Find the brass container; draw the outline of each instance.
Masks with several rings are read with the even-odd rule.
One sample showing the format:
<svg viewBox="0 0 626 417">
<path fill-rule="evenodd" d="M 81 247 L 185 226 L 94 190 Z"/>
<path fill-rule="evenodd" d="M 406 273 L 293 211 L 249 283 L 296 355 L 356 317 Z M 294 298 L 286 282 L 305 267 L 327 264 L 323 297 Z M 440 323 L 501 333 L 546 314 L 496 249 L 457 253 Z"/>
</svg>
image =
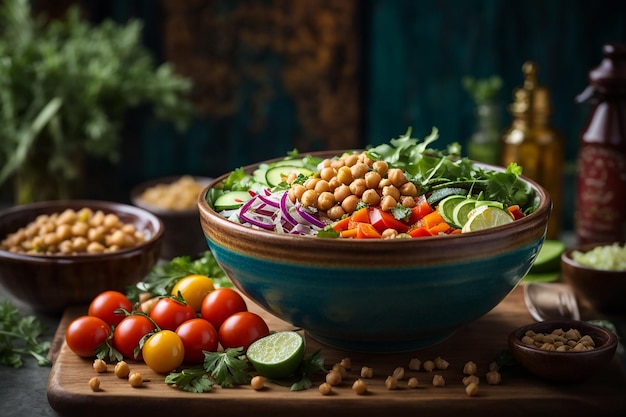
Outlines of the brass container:
<svg viewBox="0 0 626 417">
<path fill-rule="evenodd" d="M 514 162 L 523 167 L 523 174 L 537 182 L 547 189 L 553 200 L 553 209 L 550 217 L 547 234 L 547 239 L 558 239 L 561 231 L 563 192 L 564 140 L 560 133 L 549 125 L 549 119 L 552 113 L 552 109 L 549 90 L 537 84 L 537 66 L 533 61 L 528 61 L 523 64 L 524 84 L 514 90 L 513 95 L 514 102 L 509 106 L 509 111 L 513 118 L 511 125 L 502 135 L 501 164 L 506 167 L 509 163 Z"/>
</svg>

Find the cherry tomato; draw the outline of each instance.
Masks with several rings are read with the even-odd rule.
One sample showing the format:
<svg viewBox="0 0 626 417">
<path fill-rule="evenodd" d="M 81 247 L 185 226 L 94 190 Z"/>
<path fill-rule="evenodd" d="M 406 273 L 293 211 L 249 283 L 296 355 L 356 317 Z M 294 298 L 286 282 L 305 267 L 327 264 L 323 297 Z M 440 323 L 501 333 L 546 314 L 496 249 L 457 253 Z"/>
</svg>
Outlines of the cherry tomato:
<svg viewBox="0 0 626 417">
<path fill-rule="evenodd" d="M 132 304 L 126 296 L 120 292 L 116 291 L 105 291 L 95 297 L 90 304 L 88 311 L 88 315 L 95 316 L 100 318 L 110 325 L 117 325 L 125 317 L 124 313 L 120 314 L 115 313 L 115 309 L 124 309 L 128 312 L 132 312 Z"/>
<path fill-rule="evenodd" d="M 177 327 L 185 321 L 196 317 L 196 314 L 194 310 L 190 305 L 172 298 L 167 297 L 159 299 L 150 311 L 150 318 L 157 324 L 160 329 L 175 331 Z"/>
<path fill-rule="evenodd" d="M 141 352 L 137 352 L 139 356 L 135 357 L 135 350 L 138 346 L 141 339 L 147 334 L 155 330 L 154 323 L 147 317 L 143 315 L 131 315 L 124 318 L 115 328 L 113 335 L 113 345 L 124 357 L 137 360 L 141 359 Z"/>
<path fill-rule="evenodd" d="M 103 320 L 94 316 L 82 316 L 73 320 L 68 327 L 66 331 L 66 342 L 69 348 L 78 356 L 87 358 L 94 357 L 98 346 L 105 342 L 111 333 L 111 327 Z"/>
<path fill-rule="evenodd" d="M 269 328 L 263 318 L 256 314 L 251 312 L 246 311 L 236 313 L 227 318 L 223 323 L 219 330 L 218 336 L 221 344 L 224 349 L 242 347 L 245 352 L 250 344 L 262 337 L 269 335 Z"/>
<path fill-rule="evenodd" d="M 213 352 L 217 351 L 219 342 L 217 331 L 211 323 L 202 318 L 196 318 L 184 322 L 176 329 L 176 333 L 182 340 L 184 347 L 184 363 L 199 364 L 204 362 L 204 355 L 203 351 L 209 351 Z"/>
<path fill-rule="evenodd" d="M 209 293 L 215 289 L 212 279 L 203 275 L 189 275 L 179 280 L 174 286 L 171 293 L 174 296 L 178 296 L 179 292 L 182 297 L 196 312 L 200 312 L 203 299 Z"/>
<path fill-rule="evenodd" d="M 183 342 L 179 336 L 174 332 L 170 330 L 161 330 L 148 338 L 143 345 L 142 350 L 143 361 L 154 371 L 160 373 L 167 373 L 175 369 L 182 364 L 185 355 Z"/>
<path fill-rule="evenodd" d="M 230 316 L 238 312 L 247 311 L 247 307 L 244 299 L 238 292 L 230 288 L 219 288 L 210 293 L 204 298 L 201 309 L 201 316 L 210 322 L 217 329 L 219 329 L 223 322 Z"/>
</svg>

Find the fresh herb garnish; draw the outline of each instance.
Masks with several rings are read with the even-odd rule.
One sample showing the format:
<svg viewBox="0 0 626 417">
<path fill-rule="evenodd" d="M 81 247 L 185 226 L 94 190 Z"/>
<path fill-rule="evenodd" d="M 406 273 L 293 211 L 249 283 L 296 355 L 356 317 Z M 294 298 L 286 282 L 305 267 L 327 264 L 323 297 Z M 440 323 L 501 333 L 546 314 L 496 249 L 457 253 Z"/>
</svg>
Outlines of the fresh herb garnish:
<svg viewBox="0 0 626 417">
<path fill-rule="evenodd" d="M 208 392 L 212 390 L 215 384 L 215 381 L 211 379 L 202 367 L 184 369 L 180 372 L 174 372 L 167 375 L 165 379 L 165 384 L 172 385 L 184 391 L 198 393 Z"/>
<path fill-rule="evenodd" d="M 47 357 L 50 347 L 50 341 L 41 341 L 40 338 L 43 334 L 45 329 L 43 325 L 36 317 L 31 315 L 23 316 L 20 312 L 9 300 L 0 303 L 0 363 L 7 366 L 18 368 L 23 366 L 23 356 L 31 356 L 35 358 L 39 366 L 50 366 L 52 363 Z"/>
<path fill-rule="evenodd" d="M 213 283 L 216 288 L 223 287 L 232 287 L 232 283 L 215 259 L 210 251 L 206 251 L 200 258 L 193 260 L 188 256 L 183 256 L 174 258 L 168 263 L 155 265 L 144 280 L 127 289 L 127 295 L 132 302 L 137 302 L 140 293 L 149 293 L 155 296 L 162 296 L 169 295 L 175 284 L 181 279 L 186 276 L 195 274 L 207 276 L 212 279 Z"/>
<path fill-rule="evenodd" d="M 229 388 L 240 385 L 248 384 L 251 379 L 251 375 L 248 370 L 249 365 L 244 359 L 243 348 L 229 348 L 222 352 L 205 352 L 205 358 L 203 366 L 204 370 L 208 373 L 215 382 L 223 388 Z"/>
<path fill-rule="evenodd" d="M 321 356 L 319 350 L 308 357 L 304 359 L 295 374 L 301 377 L 299 380 L 291 385 L 291 391 L 296 391 L 310 389 L 312 386 L 312 376 L 321 372 L 326 372 L 324 365 L 324 360 Z"/>
</svg>

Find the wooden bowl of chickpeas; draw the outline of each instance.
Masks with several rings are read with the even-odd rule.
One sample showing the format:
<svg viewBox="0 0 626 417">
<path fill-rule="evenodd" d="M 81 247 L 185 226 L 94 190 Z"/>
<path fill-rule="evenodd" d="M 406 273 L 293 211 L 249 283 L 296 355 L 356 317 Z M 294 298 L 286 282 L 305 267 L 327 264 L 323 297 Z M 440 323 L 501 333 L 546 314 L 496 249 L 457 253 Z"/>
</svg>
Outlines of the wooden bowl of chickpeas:
<svg viewBox="0 0 626 417">
<path fill-rule="evenodd" d="M 40 311 L 55 313 L 70 305 L 86 304 L 99 293 L 106 290 L 124 291 L 126 287 L 143 279 L 159 259 L 164 228 L 160 219 L 152 213 L 137 207 L 113 202 L 89 200 L 79 200 L 63 201 L 59 200 L 15 206 L 0 212 L 0 284 L 17 298 Z"/>
<path fill-rule="evenodd" d="M 617 347 L 617 336 L 609 329 L 585 321 L 569 320 L 557 320 L 534 323 L 521 327 L 510 333 L 508 341 L 511 353 L 517 362 L 537 377 L 548 380 L 560 382 L 574 382 L 586 379 L 606 367 L 614 357 Z"/>
<path fill-rule="evenodd" d="M 132 204 L 154 213 L 162 220 L 165 228 L 161 254 L 162 259 L 171 259 L 178 256 L 189 256 L 194 257 L 207 250 L 207 245 L 199 225 L 199 216 L 197 201 L 200 193 L 205 186 L 212 181 L 212 178 L 184 175 L 159 178 L 142 183 L 133 188 L 130 196 Z"/>
</svg>

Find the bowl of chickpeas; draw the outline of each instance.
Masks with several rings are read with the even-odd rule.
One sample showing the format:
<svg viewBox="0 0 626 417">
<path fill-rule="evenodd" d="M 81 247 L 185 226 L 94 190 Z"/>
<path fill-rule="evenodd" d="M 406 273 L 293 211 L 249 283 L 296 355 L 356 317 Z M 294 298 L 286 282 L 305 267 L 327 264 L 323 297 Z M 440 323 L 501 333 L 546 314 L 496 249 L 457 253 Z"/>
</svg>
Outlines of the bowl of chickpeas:
<svg viewBox="0 0 626 417">
<path fill-rule="evenodd" d="M 509 334 L 508 342 L 511 353 L 517 362 L 534 375 L 547 380 L 562 382 L 576 382 L 586 379 L 603 370 L 614 358 L 618 343 L 618 338 L 612 330 L 589 322 L 574 320 L 556 320 L 534 323 L 518 328 Z"/>
<path fill-rule="evenodd" d="M 23 302 L 42 312 L 57 313 L 71 305 L 87 304 L 98 294 L 106 290 L 125 291 L 127 287 L 143 279 L 159 260 L 164 227 L 160 219 L 152 213 L 134 206 L 114 202 L 91 200 L 59 200 L 19 205 L 0 211 L 0 285 Z"/>
<path fill-rule="evenodd" d="M 203 231 L 213 255 L 237 288 L 270 313 L 306 331 L 307 335 L 320 342 L 343 350 L 381 353 L 411 351 L 442 342 L 463 326 L 486 314 L 509 294 L 529 270 L 543 243 L 551 206 L 551 198 L 542 187 L 529 179 L 521 178 L 530 188 L 538 205 L 533 213 L 511 223 L 488 230 L 413 238 L 406 233 L 382 234 L 377 238 L 332 238 L 292 232 L 306 230 L 300 223 L 277 232 L 259 216 L 277 204 L 271 192 L 259 191 L 258 211 L 249 216 L 259 225 L 253 227 L 234 220 L 232 212 L 215 208 L 221 203 L 224 207 L 246 197 L 244 192 L 226 201 L 218 200 L 223 182 L 232 179 L 230 172 L 217 178 L 204 189 L 198 201 Z M 277 160 L 270 160 L 242 168 L 253 177 Z M 345 154 L 340 150 L 310 154 L 324 160 Z M 383 177 L 384 167 L 373 164 L 369 171 Z M 410 187 L 401 186 L 401 196 L 411 194 Z M 295 207 L 292 216 L 305 216 Z M 272 183 L 271 172 L 266 171 L 265 179 Z M 382 201 L 386 196 L 383 191 L 378 197 Z M 382 202 L 364 203 L 370 207 Z"/>
<path fill-rule="evenodd" d="M 162 221 L 165 228 L 161 254 L 162 259 L 170 259 L 180 256 L 187 256 L 194 257 L 207 250 L 205 239 L 199 227 L 199 216 L 197 204 L 197 200 L 202 190 L 213 178 L 186 175 L 157 178 L 140 184 L 132 188 L 130 197 L 133 204 L 157 215 Z"/>
</svg>

